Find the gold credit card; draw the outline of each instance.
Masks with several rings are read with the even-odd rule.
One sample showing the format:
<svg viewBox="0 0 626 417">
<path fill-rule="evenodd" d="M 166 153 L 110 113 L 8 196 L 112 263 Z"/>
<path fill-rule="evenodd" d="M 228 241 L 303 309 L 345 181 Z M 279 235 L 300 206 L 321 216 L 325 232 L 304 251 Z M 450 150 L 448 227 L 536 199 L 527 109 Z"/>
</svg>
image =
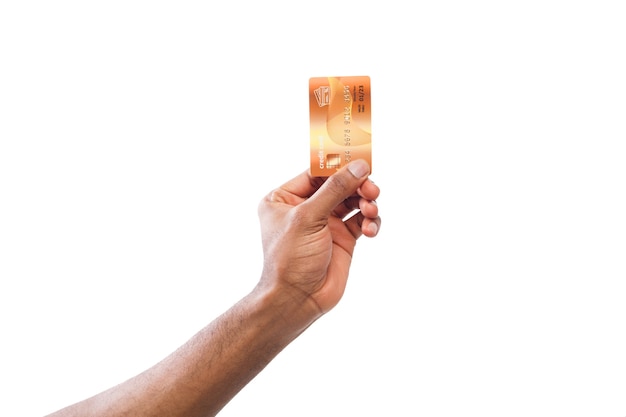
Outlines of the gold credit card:
<svg viewBox="0 0 626 417">
<path fill-rule="evenodd" d="M 330 176 L 340 168 L 355 159 L 365 159 L 372 167 L 371 148 L 371 101 L 370 78 L 366 76 L 346 76 L 342 77 L 314 77 L 309 79 L 310 137 L 310 170 L 312 175 L 323 177 Z"/>
</svg>

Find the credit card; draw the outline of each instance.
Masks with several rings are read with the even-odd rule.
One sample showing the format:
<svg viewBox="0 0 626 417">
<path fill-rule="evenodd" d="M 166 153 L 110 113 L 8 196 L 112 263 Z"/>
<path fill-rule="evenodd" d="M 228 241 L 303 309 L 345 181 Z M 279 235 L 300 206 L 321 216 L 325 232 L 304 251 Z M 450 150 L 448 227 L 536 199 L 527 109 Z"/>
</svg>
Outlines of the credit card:
<svg viewBox="0 0 626 417">
<path fill-rule="evenodd" d="M 309 79 L 310 137 L 310 171 L 313 176 L 326 177 L 331 175 L 343 166 L 355 159 L 365 159 L 372 166 L 371 143 L 371 93 L 369 76 L 340 76 L 338 77 L 314 77 Z"/>
</svg>

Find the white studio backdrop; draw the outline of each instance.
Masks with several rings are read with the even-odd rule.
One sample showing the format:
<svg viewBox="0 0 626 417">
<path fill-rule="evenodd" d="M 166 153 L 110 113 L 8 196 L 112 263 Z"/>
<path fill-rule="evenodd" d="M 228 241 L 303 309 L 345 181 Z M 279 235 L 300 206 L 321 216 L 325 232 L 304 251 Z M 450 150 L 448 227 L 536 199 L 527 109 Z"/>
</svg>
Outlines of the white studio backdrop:
<svg viewBox="0 0 626 417">
<path fill-rule="evenodd" d="M 359 241 L 346 294 L 341 303 L 285 350 L 222 411 L 221 415 L 306 416 L 626 416 L 626 76 L 626 16 L 620 1 L 547 1 L 515 2 L 234 2 L 217 5 L 201 2 L 79 2 L 5 1 L 0 4 L 0 381 L 0 416 L 41 416 L 113 386 L 156 363 L 250 290 L 259 278 L 262 259 L 256 206 L 263 195 L 308 167 L 308 77 L 369 74 L 373 86 L 373 179 L 382 189 L 379 205 L 383 223 L 379 237 Z"/>
</svg>

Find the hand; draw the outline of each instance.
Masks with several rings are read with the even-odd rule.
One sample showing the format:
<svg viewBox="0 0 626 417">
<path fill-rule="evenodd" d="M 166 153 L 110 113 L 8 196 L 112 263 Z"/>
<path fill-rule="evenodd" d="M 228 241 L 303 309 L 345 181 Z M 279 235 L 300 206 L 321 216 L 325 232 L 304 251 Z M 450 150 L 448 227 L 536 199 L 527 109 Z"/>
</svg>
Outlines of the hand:
<svg viewBox="0 0 626 417">
<path fill-rule="evenodd" d="M 264 265 L 261 285 L 277 286 L 289 293 L 300 303 L 304 301 L 311 303 L 318 317 L 327 312 L 339 302 L 345 290 L 350 265 L 357 239 L 362 235 L 373 237 L 377 235 L 381 222 L 375 201 L 381 190 L 368 179 L 370 168 L 364 160 L 355 160 L 328 178 L 313 177 L 306 171 L 270 193 L 263 199 L 259 206 L 264 255 Z M 356 214 L 346 217 L 355 210 Z"/>
</svg>

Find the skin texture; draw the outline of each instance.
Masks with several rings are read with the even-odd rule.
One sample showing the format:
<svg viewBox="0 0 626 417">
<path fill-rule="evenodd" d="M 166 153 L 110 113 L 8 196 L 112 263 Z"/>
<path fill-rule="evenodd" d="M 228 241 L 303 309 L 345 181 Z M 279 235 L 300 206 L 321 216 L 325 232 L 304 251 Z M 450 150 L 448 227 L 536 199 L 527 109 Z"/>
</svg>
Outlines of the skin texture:
<svg viewBox="0 0 626 417">
<path fill-rule="evenodd" d="M 260 281 L 253 290 L 168 357 L 142 373 L 108 390 L 49 415 L 54 417 L 93 416 L 103 417 L 214 416 L 283 349 L 315 321 L 335 306 L 343 296 L 357 239 L 361 236 L 375 237 L 381 222 L 375 201 L 381 190 L 368 179 L 369 165 L 358 159 L 328 178 L 315 178 L 304 172 L 268 194 L 260 203 L 258 208 L 264 253 L 264 265 Z"/>
</svg>

